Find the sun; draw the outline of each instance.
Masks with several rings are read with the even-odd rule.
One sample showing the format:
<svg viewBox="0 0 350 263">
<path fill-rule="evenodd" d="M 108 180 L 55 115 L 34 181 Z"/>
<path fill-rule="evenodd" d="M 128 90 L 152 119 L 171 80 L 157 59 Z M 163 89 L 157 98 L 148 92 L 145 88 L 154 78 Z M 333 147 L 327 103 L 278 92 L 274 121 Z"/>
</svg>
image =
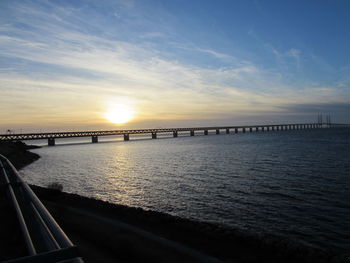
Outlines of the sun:
<svg viewBox="0 0 350 263">
<path fill-rule="evenodd" d="M 115 124 L 122 124 L 126 123 L 132 119 L 134 114 L 133 115 L 133 111 L 129 108 L 125 106 L 121 106 L 117 105 L 109 109 L 105 114 L 105 118 L 109 121 Z"/>
</svg>

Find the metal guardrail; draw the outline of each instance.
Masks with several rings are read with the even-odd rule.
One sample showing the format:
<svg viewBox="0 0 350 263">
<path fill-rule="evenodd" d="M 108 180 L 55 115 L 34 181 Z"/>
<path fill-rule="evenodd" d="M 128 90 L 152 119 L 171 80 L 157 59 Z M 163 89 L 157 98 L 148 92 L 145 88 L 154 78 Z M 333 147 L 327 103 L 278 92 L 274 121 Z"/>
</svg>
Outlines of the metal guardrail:
<svg viewBox="0 0 350 263">
<path fill-rule="evenodd" d="M 2 263 L 20 263 L 24 262 L 37 263 L 52 263 L 56 262 L 83 263 L 83 260 L 80 258 L 78 250 L 72 243 L 60 227 L 28 185 L 20 176 L 17 171 L 8 159 L 0 154 L 0 172 L 2 184 L 6 187 L 9 198 L 13 205 L 16 213 L 19 224 L 27 250 L 28 256 L 5 261 Z"/>
</svg>

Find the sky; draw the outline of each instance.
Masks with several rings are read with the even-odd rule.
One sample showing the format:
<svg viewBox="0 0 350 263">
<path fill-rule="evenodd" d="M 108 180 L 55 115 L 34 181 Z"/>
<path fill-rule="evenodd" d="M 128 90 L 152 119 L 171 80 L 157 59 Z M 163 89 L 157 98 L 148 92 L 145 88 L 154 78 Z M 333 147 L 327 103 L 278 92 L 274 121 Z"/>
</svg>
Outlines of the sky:
<svg viewBox="0 0 350 263">
<path fill-rule="evenodd" d="M 133 128 L 182 127 L 300 122 L 315 122 L 319 113 L 330 114 L 335 122 L 350 123 L 350 0 L 295 0 L 291 1 L 253 0 L 139 0 L 83 0 L 51 1 L 1 0 L 0 5 L 0 134 L 9 129 L 19 132 Z M 121 124 L 113 124 L 113 113 L 129 120 Z"/>
</svg>

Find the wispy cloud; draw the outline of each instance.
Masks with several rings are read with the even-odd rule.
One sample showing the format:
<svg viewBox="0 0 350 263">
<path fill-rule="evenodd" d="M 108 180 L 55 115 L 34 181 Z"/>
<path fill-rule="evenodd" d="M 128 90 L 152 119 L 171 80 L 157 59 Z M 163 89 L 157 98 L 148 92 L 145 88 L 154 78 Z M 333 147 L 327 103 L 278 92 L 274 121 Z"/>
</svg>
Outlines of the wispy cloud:
<svg viewBox="0 0 350 263">
<path fill-rule="evenodd" d="M 302 53 L 301 50 L 295 48 L 291 48 L 288 50 L 283 52 L 278 50 L 270 44 L 265 44 L 266 49 L 267 48 L 273 53 L 278 64 L 285 69 L 290 66 L 291 62 L 296 71 L 300 71 L 302 68 L 301 61 L 301 57 Z"/>
</svg>

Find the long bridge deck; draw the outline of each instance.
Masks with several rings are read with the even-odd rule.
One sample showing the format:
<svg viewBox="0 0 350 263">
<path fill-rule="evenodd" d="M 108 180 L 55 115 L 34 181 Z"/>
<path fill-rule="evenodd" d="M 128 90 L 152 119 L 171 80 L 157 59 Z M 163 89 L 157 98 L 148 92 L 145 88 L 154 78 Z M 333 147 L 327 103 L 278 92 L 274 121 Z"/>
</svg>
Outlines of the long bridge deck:
<svg viewBox="0 0 350 263">
<path fill-rule="evenodd" d="M 203 131 L 203 135 L 208 135 L 208 131 L 216 131 L 216 134 L 220 134 L 220 131 L 224 130 L 228 135 L 232 130 L 236 133 L 241 132 L 266 131 L 293 130 L 308 129 L 337 127 L 346 125 L 342 124 L 334 124 L 326 123 L 328 124 L 316 123 L 289 123 L 285 124 L 261 125 L 235 126 L 202 127 L 172 128 L 137 129 L 119 130 L 97 131 L 86 131 L 64 132 L 36 133 L 8 134 L 0 134 L 0 141 L 36 140 L 43 139 L 48 139 L 48 145 L 52 146 L 55 145 L 55 139 L 58 138 L 86 137 L 91 136 L 93 144 L 98 142 L 98 136 L 124 135 L 124 140 L 129 140 L 129 135 L 134 134 L 151 134 L 152 139 L 156 139 L 158 133 L 173 133 L 173 137 L 177 137 L 179 132 L 189 132 L 191 136 L 195 136 L 195 131 Z"/>
</svg>

